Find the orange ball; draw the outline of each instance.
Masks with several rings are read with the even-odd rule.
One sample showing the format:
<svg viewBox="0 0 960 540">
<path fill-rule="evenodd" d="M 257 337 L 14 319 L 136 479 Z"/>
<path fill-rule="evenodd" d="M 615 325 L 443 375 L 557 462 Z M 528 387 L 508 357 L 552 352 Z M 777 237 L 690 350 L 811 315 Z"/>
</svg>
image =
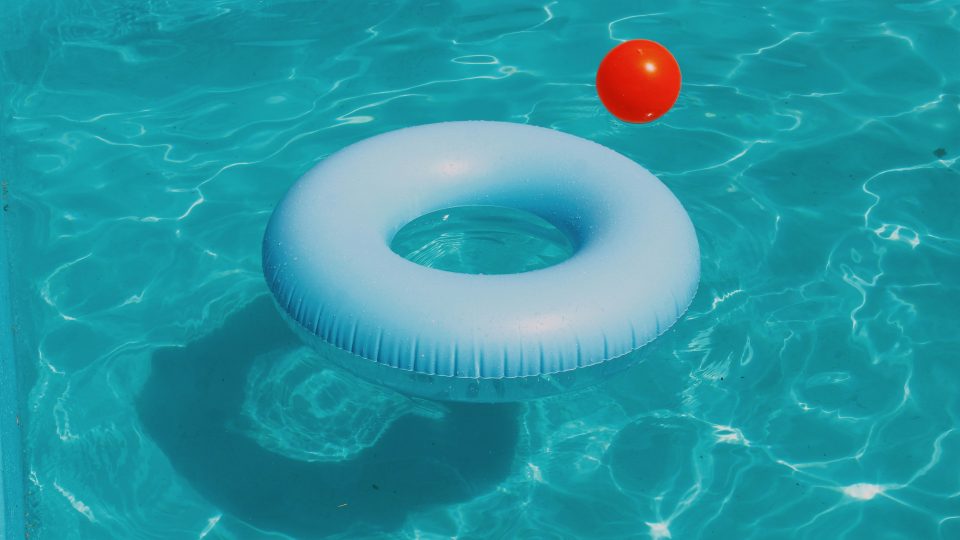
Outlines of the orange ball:
<svg viewBox="0 0 960 540">
<path fill-rule="evenodd" d="M 660 44 L 649 40 L 631 40 L 620 44 L 607 53 L 597 71 L 596 86 L 601 102 L 615 116 L 627 122 L 644 123 L 652 121 L 666 113 L 676 102 L 681 86 L 681 74 L 678 63 L 670 52 Z"/>
</svg>

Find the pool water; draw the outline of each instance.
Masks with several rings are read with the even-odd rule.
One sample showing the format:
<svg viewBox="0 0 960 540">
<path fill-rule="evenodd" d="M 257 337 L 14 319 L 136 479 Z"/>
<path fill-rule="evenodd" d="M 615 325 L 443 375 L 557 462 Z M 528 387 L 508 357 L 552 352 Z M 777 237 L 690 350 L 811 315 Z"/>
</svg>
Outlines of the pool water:
<svg viewBox="0 0 960 540">
<path fill-rule="evenodd" d="M 409 260 L 426 267 L 467 274 L 515 274 L 550 267 L 570 258 L 577 250 L 576 240 L 542 217 L 523 210 L 499 206 L 477 205 L 456 207 L 435 211 L 419 217 L 401 227 L 390 243 L 391 250 Z"/>
<path fill-rule="evenodd" d="M 33 540 L 367 538 L 960 539 L 960 87 L 960 7 L 953 1 L 713 2 L 433 1 L 392 2 L 0 0 L 0 159 L 14 320 L 12 327 L 18 373 L 26 529 Z M 604 144 L 650 169 L 679 197 L 696 226 L 702 252 L 701 288 L 687 316 L 643 352 L 643 362 L 602 385 L 548 399 L 498 406 L 447 405 L 410 399 L 327 368 L 287 330 L 268 298 L 260 266 L 260 241 L 272 207 L 299 176 L 334 151 L 363 138 L 413 124 L 466 119 L 503 120 L 553 128 Z M 674 110 L 650 125 L 624 125 L 602 110 L 592 82 L 605 51 L 628 38 L 656 39 L 673 51 L 684 73 L 684 87 Z"/>
</svg>

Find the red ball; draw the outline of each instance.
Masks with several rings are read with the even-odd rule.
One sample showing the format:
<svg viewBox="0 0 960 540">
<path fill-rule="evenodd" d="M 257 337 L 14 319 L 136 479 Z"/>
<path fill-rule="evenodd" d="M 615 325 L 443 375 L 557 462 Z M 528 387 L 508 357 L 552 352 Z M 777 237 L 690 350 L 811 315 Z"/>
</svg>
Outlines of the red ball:
<svg viewBox="0 0 960 540">
<path fill-rule="evenodd" d="M 644 123 L 649 122 L 665 114 L 675 103 L 681 89 L 681 74 L 678 63 L 669 51 L 658 43 L 648 40 L 631 40 L 620 44 L 607 53 L 597 70 L 596 87 L 601 101 L 613 115 L 627 122 Z"/>
</svg>

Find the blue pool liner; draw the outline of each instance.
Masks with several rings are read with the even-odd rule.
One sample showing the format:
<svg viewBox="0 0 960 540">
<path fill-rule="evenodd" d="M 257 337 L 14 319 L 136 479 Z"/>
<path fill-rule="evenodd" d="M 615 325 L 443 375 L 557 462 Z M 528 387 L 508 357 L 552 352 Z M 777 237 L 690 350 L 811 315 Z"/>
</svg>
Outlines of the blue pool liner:
<svg viewBox="0 0 960 540">
<path fill-rule="evenodd" d="M 11 267 L 6 239 L 7 202 L 5 194 L 2 201 L 3 208 L 0 212 L 0 538 L 7 539 L 24 538 L 24 509 L 21 438 L 18 411 L 17 373 L 14 354 L 12 307 L 9 283 L 9 276 Z"/>
</svg>

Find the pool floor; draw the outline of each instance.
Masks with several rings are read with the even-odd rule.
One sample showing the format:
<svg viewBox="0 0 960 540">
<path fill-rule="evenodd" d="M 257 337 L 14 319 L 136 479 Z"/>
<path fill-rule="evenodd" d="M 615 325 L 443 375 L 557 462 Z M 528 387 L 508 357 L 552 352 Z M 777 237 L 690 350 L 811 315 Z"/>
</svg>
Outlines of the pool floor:
<svg viewBox="0 0 960 540">
<path fill-rule="evenodd" d="M 0 459 L 4 460 L 4 527 L 24 526 L 30 540 L 376 538 L 960 539 L 960 339 L 960 17 L 957 2 L 756 2 L 416 1 L 400 2 L 0 0 L 0 170 L 9 300 L 0 314 Z M 286 328 L 268 296 L 260 264 L 260 243 L 269 214 L 288 187 L 309 168 L 349 143 L 405 126 L 471 118 L 545 126 L 598 142 L 650 169 L 675 193 L 695 223 L 702 253 L 702 281 L 690 312 L 646 350 L 641 363 L 609 382 L 574 393 L 517 404 L 468 406 L 411 399 L 332 370 Z M 604 52 L 630 38 L 654 39 L 671 49 L 683 70 L 683 89 L 675 109 L 651 125 L 622 124 L 603 110 L 592 83 Z"/>
</svg>

